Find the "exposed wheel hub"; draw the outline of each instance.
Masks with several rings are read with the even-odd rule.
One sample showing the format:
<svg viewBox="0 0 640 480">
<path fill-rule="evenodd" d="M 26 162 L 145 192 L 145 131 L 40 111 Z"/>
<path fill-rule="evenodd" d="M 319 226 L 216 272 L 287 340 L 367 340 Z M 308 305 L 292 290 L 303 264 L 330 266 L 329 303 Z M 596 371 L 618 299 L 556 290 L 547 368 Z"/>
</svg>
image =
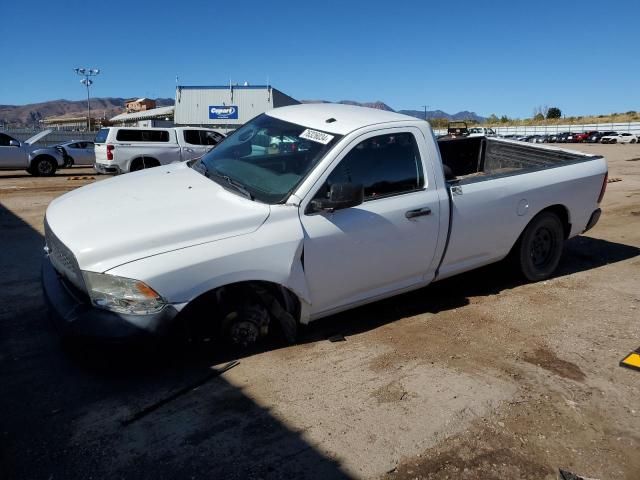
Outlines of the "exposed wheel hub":
<svg viewBox="0 0 640 480">
<path fill-rule="evenodd" d="M 259 337 L 267 333 L 269 321 L 270 317 L 266 309 L 261 305 L 255 304 L 241 307 L 225 316 L 225 322 L 229 338 L 233 344 L 246 348 L 256 343 Z"/>
</svg>

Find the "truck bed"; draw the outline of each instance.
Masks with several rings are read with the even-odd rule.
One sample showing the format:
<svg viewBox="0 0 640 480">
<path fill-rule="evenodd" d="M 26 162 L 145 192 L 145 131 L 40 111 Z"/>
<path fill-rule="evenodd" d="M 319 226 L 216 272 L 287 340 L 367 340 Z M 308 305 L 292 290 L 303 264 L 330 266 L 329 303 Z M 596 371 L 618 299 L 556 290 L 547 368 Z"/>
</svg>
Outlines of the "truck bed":
<svg viewBox="0 0 640 480">
<path fill-rule="evenodd" d="M 502 139 L 481 137 L 472 137 L 468 138 L 443 138 L 438 141 L 443 164 L 450 169 L 447 180 L 462 183 L 467 183 L 505 176 L 522 174 L 596 159 L 601 157 L 577 152 L 573 152 L 552 147 L 542 146 Z"/>
</svg>

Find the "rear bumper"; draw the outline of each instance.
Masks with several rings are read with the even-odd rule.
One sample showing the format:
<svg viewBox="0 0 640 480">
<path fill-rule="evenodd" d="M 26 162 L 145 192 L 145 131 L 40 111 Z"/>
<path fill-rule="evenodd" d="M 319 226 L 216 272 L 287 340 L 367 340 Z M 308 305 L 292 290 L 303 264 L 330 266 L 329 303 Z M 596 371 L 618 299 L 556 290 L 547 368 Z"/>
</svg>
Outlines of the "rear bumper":
<svg viewBox="0 0 640 480">
<path fill-rule="evenodd" d="M 118 174 L 122 173 L 121 169 L 116 165 L 108 165 L 97 163 L 93 164 L 95 170 L 99 173 L 106 174 Z"/>
<path fill-rule="evenodd" d="M 601 209 L 597 208 L 592 214 L 587 224 L 583 233 L 589 230 L 595 226 L 599 220 L 599 219 L 601 215 Z"/>
<path fill-rule="evenodd" d="M 54 269 L 49 259 L 45 256 L 42 266 L 42 286 L 50 317 L 60 334 L 67 336 L 88 337 L 98 339 L 118 341 L 143 336 L 150 336 L 164 333 L 173 322 L 178 312 L 172 305 L 168 305 L 158 313 L 147 315 L 125 315 L 97 308 L 91 305 L 87 299 L 70 287 L 66 283 Z"/>
</svg>

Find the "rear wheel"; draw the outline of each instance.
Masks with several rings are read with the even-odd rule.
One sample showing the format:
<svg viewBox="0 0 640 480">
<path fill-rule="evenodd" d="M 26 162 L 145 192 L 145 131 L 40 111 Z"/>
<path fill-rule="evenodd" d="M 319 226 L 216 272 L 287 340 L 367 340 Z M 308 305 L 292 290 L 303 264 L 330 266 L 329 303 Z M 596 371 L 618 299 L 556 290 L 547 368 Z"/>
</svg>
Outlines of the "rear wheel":
<svg viewBox="0 0 640 480">
<path fill-rule="evenodd" d="M 561 220 L 552 212 L 543 212 L 534 218 L 526 228 L 521 237 L 517 246 L 519 269 L 526 279 L 530 281 L 538 281 L 546 279 L 554 272 L 558 265 L 561 257 L 564 244 L 564 230 Z"/>
<path fill-rule="evenodd" d="M 634 144 L 638 141 L 636 139 L 632 139 L 630 142 L 630 143 Z"/>
<path fill-rule="evenodd" d="M 30 169 L 30 173 L 36 176 L 50 176 L 54 175 L 57 167 L 57 162 L 51 157 L 43 156 L 35 158 Z"/>
</svg>

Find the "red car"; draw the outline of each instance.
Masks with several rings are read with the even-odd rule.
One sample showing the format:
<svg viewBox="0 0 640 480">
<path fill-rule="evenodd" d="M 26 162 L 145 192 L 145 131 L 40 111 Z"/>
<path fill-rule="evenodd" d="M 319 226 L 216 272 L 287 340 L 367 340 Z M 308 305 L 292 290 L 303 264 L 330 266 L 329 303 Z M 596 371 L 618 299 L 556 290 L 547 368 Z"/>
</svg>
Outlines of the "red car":
<svg viewBox="0 0 640 480">
<path fill-rule="evenodd" d="M 573 142 L 579 143 L 583 143 L 584 142 L 592 135 L 598 132 L 596 131 L 588 131 L 590 132 L 586 132 L 575 134 L 573 136 Z"/>
</svg>

